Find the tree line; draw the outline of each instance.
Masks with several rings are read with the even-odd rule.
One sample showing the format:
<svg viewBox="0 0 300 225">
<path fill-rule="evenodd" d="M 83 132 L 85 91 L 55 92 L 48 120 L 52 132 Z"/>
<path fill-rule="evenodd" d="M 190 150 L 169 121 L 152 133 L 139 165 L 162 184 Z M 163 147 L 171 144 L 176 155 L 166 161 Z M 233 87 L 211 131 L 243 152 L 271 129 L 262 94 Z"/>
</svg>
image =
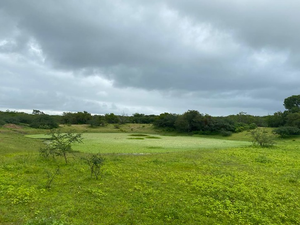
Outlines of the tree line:
<svg viewBox="0 0 300 225">
<path fill-rule="evenodd" d="M 39 110 L 34 109 L 31 114 L 22 112 L 10 111 L 0 111 L 0 125 L 8 124 L 26 124 L 34 128 L 43 128 L 48 129 L 57 128 L 61 124 L 88 124 L 92 127 L 106 126 L 108 124 L 123 124 L 127 123 L 152 124 L 157 128 L 167 131 L 171 131 L 195 134 L 221 134 L 225 136 L 235 132 L 240 132 L 246 130 L 254 129 L 257 127 L 276 127 L 275 132 L 282 136 L 295 135 L 300 134 L 300 95 L 294 95 L 284 99 L 284 105 L 286 110 L 282 112 L 276 112 L 272 115 L 264 116 L 256 116 L 241 112 L 235 115 L 215 117 L 207 114 L 203 114 L 195 110 L 189 110 L 182 114 L 162 113 L 159 115 L 148 115 L 137 113 L 130 116 L 126 115 L 116 115 L 113 113 L 102 115 L 93 115 L 85 111 L 81 112 L 65 112 L 61 115 L 49 115 Z"/>
<path fill-rule="evenodd" d="M 150 124 L 154 122 L 156 115 L 148 115 L 136 113 L 131 116 L 125 115 L 116 115 L 113 113 L 102 115 L 93 115 L 87 111 L 79 112 L 71 113 L 73 112 L 65 112 L 61 115 L 49 115 L 39 110 L 34 109 L 31 114 L 29 113 L 13 111 L 8 110 L 4 111 L 0 111 L 0 126 L 7 124 L 26 125 L 35 128 L 43 128 L 48 129 L 57 128 L 61 124 L 88 124 L 92 127 L 106 126 L 108 124 L 122 124 L 129 123 Z"/>
</svg>

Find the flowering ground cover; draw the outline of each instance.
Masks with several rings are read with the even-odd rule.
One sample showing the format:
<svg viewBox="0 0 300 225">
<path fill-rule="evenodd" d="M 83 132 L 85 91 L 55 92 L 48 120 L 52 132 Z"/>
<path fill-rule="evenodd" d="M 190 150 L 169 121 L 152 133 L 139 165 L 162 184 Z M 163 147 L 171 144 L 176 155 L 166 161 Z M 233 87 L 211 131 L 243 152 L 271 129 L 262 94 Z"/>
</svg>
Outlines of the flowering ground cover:
<svg viewBox="0 0 300 225">
<path fill-rule="evenodd" d="M 44 139 L 25 137 L 26 130 L 18 130 L 0 129 L 0 224 L 194 224 L 300 224 L 300 155 L 299 138 L 278 140 L 278 144 L 271 148 L 252 147 L 249 142 L 228 142 L 224 139 L 217 139 L 175 136 L 171 137 L 152 134 L 121 133 L 117 135 L 110 133 L 100 135 L 88 133 L 83 135 L 84 142 L 73 147 L 77 151 L 70 155 L 67 165 L 62 158 L 43 158 L 39 156 L 39 148 L 44 145 Z M 101 152 L 105 160 L 98 180 L 91 176 L 89 167 L 82 158 Z M 132 153 L 148 153 L 146 154 L 130 154 Z"/>
</svg>

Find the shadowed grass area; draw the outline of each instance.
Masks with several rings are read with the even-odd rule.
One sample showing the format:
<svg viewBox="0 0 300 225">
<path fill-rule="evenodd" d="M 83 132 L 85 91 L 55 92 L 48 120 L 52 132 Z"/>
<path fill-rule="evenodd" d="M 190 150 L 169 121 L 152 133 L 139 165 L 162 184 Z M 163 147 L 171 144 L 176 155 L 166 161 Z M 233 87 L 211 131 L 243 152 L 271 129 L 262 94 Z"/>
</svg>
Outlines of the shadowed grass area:
<svg viewBox="0 0 300 225">
<path fill-rule="evenodd" d="M 146 134 L 131 134 L 128 136 L 141 137 L 148 137 L 148 135 Z"/>
<path fill-rule="evenodd" d="M 155 139 L 161 139 L 161 137 L 157 136 L 147 136 L 144 138 Z"/>
</svg>

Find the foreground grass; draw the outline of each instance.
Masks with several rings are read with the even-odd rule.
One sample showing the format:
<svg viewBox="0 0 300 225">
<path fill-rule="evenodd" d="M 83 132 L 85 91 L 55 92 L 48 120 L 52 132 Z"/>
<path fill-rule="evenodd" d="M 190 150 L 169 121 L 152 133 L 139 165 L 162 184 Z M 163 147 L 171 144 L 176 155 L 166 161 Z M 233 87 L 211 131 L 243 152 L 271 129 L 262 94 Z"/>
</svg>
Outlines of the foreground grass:
<svg viewBox="0 0 300 225">
<path fill-rule="evenodd" d="M 42 144 L 42 140 L 26 138 L 19 132 L 1 130 L 0 137 L 0 223 L 5 224 L 300 224 L 300 192 L 299 188 L 300 176 L 300 155 L 299 140 L 286 140 L 274 148 L 232 147 L 225 149 L 204 148 L 199 150 L 182 151 L 165 153 L 155 153 L 147 155 L 132 155 L 110 154 L 105 155 L 106 162 L 102 169 L 102 176 L 100 180 L 91 179 L 88 168 L 80 158 L 85 156 L 84 152 L 75 154 L 67 166 L 62 159 L 46 160 L 39 157 L 37 153 L 39 148 Z M 59 173 L 54 178 L 49 188 L 45 188 L 50 178 L 58 169 Z M 125 139 L 134 143 L 147 140 Z"/>
</svg>

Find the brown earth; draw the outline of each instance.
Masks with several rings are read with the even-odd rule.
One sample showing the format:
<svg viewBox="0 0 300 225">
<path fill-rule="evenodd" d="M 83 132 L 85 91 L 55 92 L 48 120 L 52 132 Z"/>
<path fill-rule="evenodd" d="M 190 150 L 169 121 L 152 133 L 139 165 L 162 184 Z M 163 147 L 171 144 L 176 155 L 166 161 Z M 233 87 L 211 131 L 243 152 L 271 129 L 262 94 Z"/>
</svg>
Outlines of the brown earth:
<svg viewBox="0 0 300 225">
<path fill-rule="evenodd" d="M 14 124 L 6 124 L 2 126 L 5 128 L 14 129 L 22 129 L 22 127 Z"/>
</svg>

